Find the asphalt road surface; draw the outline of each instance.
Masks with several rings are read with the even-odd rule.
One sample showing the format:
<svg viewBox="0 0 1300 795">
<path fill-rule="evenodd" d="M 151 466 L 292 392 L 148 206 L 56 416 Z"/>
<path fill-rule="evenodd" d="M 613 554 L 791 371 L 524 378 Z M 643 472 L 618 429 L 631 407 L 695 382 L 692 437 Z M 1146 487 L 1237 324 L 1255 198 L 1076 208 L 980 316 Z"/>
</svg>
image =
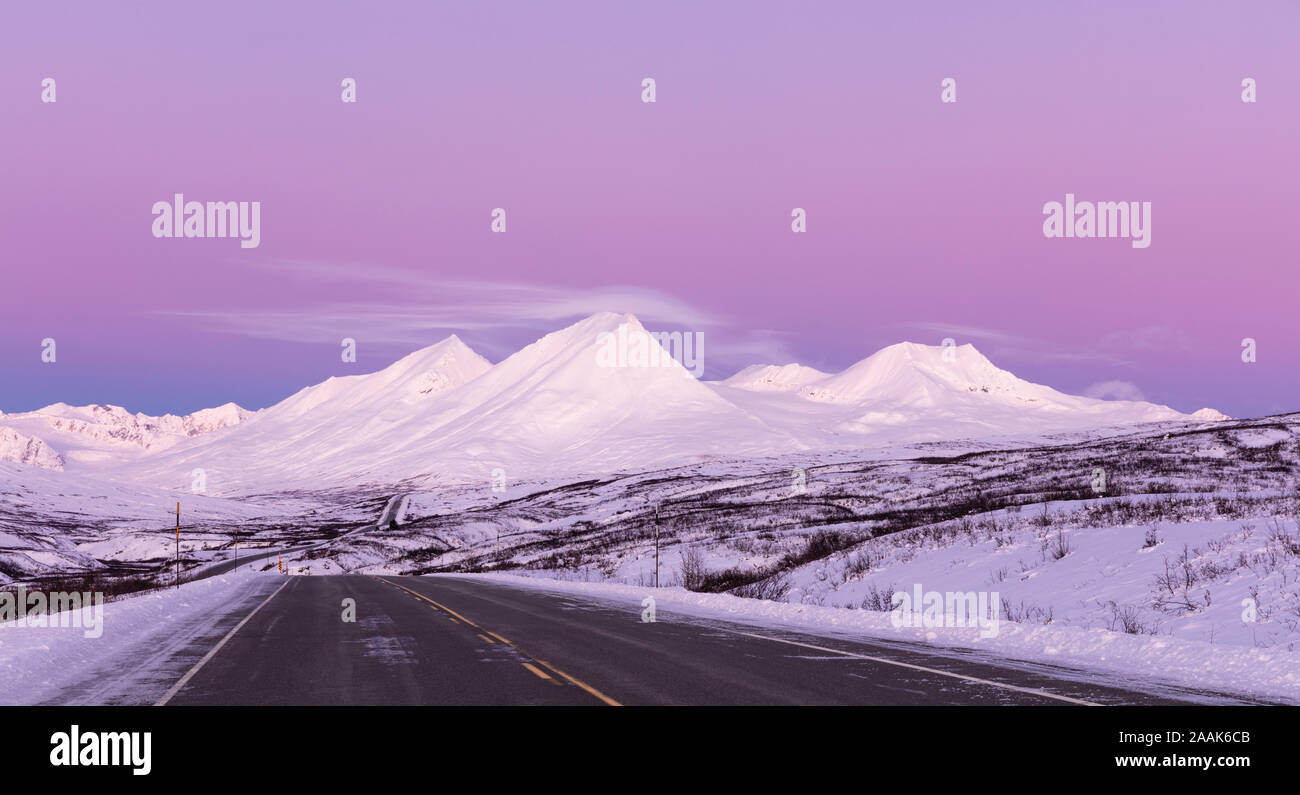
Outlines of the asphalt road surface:
<svg viewBox="0 0 1300 795">
<path fill-rule="evenodd" d="M 279 549 L 274 549 L 259 551 L 246 551 L 235 557 L 217 563 L 207 564 L 196 572 L 186 574 L 184 582 L 189 582 L 228 573 L 241 566 L 276 555 L 280 553 L 287 554 L 299 551 L 302 548 L 288 548 L 283 550 Z"/>
<path fill-rule="evenodd" d="M 825 704 L 898 705 L 1223 703 L 1232 699 L 1204 693 L 1102 679 L 1098 675 L 1040 665 L 999 661 L 906 643 L 831 638 L 659 612 L 654 623 L 643 623 L 639 607 L 456 577 L 346 576 L 288 577 L 232 615 L 220 640 L 205 638 L 206 649 L 158 699 L 163 704 L 310 705 L 644 705 Z M 355 621 L 344 621 L 348 599 L 355 601 Z"/>
</svg>

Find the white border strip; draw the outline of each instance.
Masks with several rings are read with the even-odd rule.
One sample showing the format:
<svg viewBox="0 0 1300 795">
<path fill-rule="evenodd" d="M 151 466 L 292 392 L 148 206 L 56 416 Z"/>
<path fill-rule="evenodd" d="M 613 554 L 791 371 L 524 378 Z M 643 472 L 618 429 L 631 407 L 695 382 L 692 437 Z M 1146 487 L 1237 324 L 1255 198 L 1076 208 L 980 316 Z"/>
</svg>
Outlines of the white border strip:
<svg viewBox="0 0 1300 795">
<path fill-rule="evenodd" d="M 174 684 L 154 706 L 163 706 L 167 704 L 212 657 L 259 611 L 286 587 L 293 581 L 288 578 L 282 585 L 255 608 L 236 625 L 183 676 Z"/>
<path fill-rule="evenodd" d="M 1017 686 L 948 671 L 836 649 L 808 644 L 786 639 L 746 632 L 727 630 L 740 635 L 767 640 L 874 662 L 902 667 L 1024 693 L 1084 706 L 1101 706 L 1097 703 L 1052 693 L 1042 690 Z"/>
</svg>

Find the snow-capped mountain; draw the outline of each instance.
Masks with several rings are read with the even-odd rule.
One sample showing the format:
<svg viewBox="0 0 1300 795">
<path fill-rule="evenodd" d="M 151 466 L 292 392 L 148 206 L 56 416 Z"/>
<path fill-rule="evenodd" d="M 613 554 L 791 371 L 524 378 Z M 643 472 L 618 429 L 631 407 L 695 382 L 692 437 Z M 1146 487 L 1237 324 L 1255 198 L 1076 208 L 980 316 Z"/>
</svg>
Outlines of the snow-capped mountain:
<svg viewBox="0 0 1300 795">
<path fill-rule="evenodd" d="M 290 482 L 304 488 L 319 488 L 342 482 L 377 482 L 389 477 L 394 481 L 428 470 L 424 462 L 414 462 L 415 472 L 405 474 L 389 464 L 390 456 L 437 424 L 430 419 L 446 394 L 485 373 L 492 365 L 453 335 L 434 345 L 417 351 L 374 373 L 332 378 L 304 389 L 259 413 L 257 418 L 215 440 L 194 440 L 159 455 L 127 464 L 121 471 L 128 479 L 177 489 L 188 483 L 193 469 L 203 469 L 208 489 L 220 495 L 257 487 L 258 482 L 272 489 Z M 427 450 L 423 457 L 432 462 Z"/>
<path fill-rule="evenodd" d="M 878 402 L 901 406 L 927 407 L 937 405 L 956 394 L 977 392 L 992 400 L 1030 403 L 1041 398 L 1053 390 L 1024 381 L 998 368 L 969 344 L 947 349 L 908 342 L 903 342 L 886 347 L 837 374 L 804 386 L 799 394 L 813 400 L 837 403 Z"/>
<path fill-rule="evenodd" d="M 1057 431 L 1085 431 L 1163 421 L 1205 421 L 1224 418 L 1209 408 L 1191 416 L 1151 403 L 1100 400 L 1067 395 L 1000 370 L 970 344 L 951 349 L 908 343 L 894 344 L 833 375 L 797 364 L 753 366 L 722 382 L 700 382 L 660 348 L 659 363 L 605 356 L 611 341 L 642 338 L 646 331 L 632 315 L 601 313 L 545 336 L 493 366 L 454 335 L 370 374 L 327 379 L 253 415 L 231 405 L 183 417 L 148 418 L 113 407 L 52 407 L 26 415 L 0 415 L 0 425 L 14 428 L 2 447 L 13 460 L 89 468 L 105 476 L 169 488 L 188 489 L 195 469 L 203 469 L 210 493 L 226 495 L 289 488 L 325 488 L 348 484 L 390 484 L 406 481 L 487 483 L 498 468 L 509 479 L 612 474 L 711 459 L 758 457 L 924 441 L 961 441 L 991 437 L 1028 438 Z"/>
<path fill-rule="evenodd" d="M 1049 387 L 1026 381 L 997 367 L 970 344 L 949 348 L 905 342 L 889 346 L 837 373 L 818 378 L 801 366 L 750 368 L 714 386 L 720 393 L 776 427 L 802 428 L 801 437 L 816 447 L 842 445 L 844 436 L 883 442 L 951 439 L 1107 428 L 1153 422 L 1226 419 L 1226 415 L 1209 408 L 1188 416 L 1168 407 L 1144 402 L 1103 400 L 1067 395 Z M 775 389 L 767 384 L 781 380 L 781 373 L 793 374 L 784 379 L 785 388 Z M 803 384 L 792 389 L 788 384 L 802 375 Z"/>
<path fill-rule="evenodd" d="M 798 442 L 769 428 L 721 398 L 664 353 L 660 366 L 619 366 L 600 357 L 603 340 L 613 341 L 623 328 L 628 337 L 639 336 L 652 346 L 641 323 L 633 316 L 603 312 L 545 337 L 513 354 L 464 387 L 448 393 L 435 411 L 421 418 L 429 429 L 414 447 L 424 456 L 430 442 L 442 451 L 458 451 L 452 459 L 466 463 L 536 470 L 540 466 L 563 468 L 590 466 L 593 471 L 654 466 L 669 460 L 688 460 L 693 457 L 769 452 L 773 447 L 799 448 Z"/>
<path fill-rule="evenodd" d="M 786 365 L 755 365 L 749 366 L 722 382 L 728 386 L 755 391 L 769 391 L 784 392 L 793 391 L 829 378 L 828 374 L 814 368 L 798 364 Z"/>
<path fill-rule="evenodd" d="M 185 439 L 200 436 L 245 422 L 256 414 L 231 403 L 182 416 L 133 414 L 120 406 L 102 405 L 74 406 L 57 403 L 35 411 L 9 414 L 0 413 L 0 460 L 11 461 L 62 470 L 66 458 L 78 461 L 116 460 L 120 457 L 165 449 Z"/>
<path fill-rule="evenodd" d="M 0 426 L 0 461 L 13 462 L 41 468 L 61 471 L 64 467 L 64 460 L 58 453 L 41 439 L 25 436 L 10 428 Z"/>
<path fill-rule="evenodd" d="M 796 438 L 769 427 L 723 399 L 665 354 L 659 367 L 605 366 L 600 357 L 604 335 L 645 333 L 635 317 L 604 312 L 546 336 L 493 366 L 454 336 L 370 375 L 329 379 L 263 411 L 257 419 L 211 443 L 198 440 L 129 466 L 126 471 L 135 479 L 176 487 L 186 482 L 193 468 L 204 468 L 209 488 L 221 494 L 287 481 L 318 486 L 342 482 L 390 483 L 413 477 L 462 482 L 487 482 L 496 468 L 510 478 L 541 473 L 608 472 L 713 456 L 766 454 L 803 448 Z"/>
<path fill-rule="evenodd" d="M 321 383 L 303 389 L 276 405 L 263 411 L 273 419 L 272 424 L 283 424 L 298 418 L 352 413 L 376 415 L 395 408 L 407 412 L 417 409 L 429 400 L 479 376 L 491 367 L 490 363 L 463 343 L 457 336 L 453 335 L 438 343 L 414 352 L 377 372 L 354 376 L 332 377 Z"/>
</svg>

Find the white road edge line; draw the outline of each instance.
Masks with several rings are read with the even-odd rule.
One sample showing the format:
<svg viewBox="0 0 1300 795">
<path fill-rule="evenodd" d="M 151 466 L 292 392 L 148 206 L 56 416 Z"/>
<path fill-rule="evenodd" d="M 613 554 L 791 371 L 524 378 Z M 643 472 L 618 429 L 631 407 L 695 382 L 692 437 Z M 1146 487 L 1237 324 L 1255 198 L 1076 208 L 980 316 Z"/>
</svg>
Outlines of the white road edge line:
<svg viewBox="0 0 1300 795">
<path fill-rule="evenodd" d="M 727 630 L 738 634 L 845 656 L 922 671 L 1006 689 L 1086 706 L 1102 706 L 1098 703 L 1069 697 L 1031 688 L 1027 688 L 942 670 L 835 649 L 764 635 L 733 630 Z"/>
<path fill-rule="evenodd" d="M 234 627 L 187 672 L 174 684 L 154 706 L 165 706 L 188 682 L 248 621 L 281 591 L 293 581 L 288 578 L 284 583 L 246 616 Z"/>
</svg>

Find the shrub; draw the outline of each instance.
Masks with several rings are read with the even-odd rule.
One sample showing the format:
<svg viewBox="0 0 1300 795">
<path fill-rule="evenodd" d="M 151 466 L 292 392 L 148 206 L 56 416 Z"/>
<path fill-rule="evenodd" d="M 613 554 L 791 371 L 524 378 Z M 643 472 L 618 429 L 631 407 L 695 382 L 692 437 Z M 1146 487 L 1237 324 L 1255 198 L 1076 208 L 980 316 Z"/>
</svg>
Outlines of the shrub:
<svg viewBox="0 0 1300 795">
<path fill-rule="evenodd" d="M 890 612 L 895 608 L 892 599 L 895 587 L 891 584 L 882 588 L 878 588 L 874 585 L 869 586 L 866 596 L 861 603 L 861 609 L 881 612 Z"/>
<path fill-rule="evenodd" d="M 1147 529 L 1144 536 L 1144 540 L 1143 549 L 1153 548 L 1161 543 L 1159 522 L 1153 522 Z"/>
<path fill-rule="evenodd" d="M 708 579 L 708 572 L 706 567 L 702 550 L 697 546 L 690 546 L 681 554 L 680 582 L 682 587 L 691 591 L 702 591 Z"/>
<path fill-rule="evenodd" d="M 734 588 L 729 593 L 739 597 L 773 601 L 780 601 L 790 589 L 791 585 L 788 576 L 784 574 L 777 574 L 761 580 Z"/>
</svg>

